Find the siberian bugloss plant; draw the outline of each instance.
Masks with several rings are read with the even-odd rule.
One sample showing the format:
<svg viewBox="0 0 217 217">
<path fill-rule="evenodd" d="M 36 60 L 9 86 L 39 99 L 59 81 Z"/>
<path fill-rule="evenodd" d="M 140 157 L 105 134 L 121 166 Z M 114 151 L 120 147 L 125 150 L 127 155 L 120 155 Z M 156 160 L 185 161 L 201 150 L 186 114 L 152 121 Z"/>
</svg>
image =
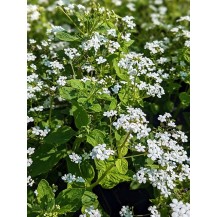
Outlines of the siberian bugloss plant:
<svg viewBox="0 0 217 217">
<path fill-rule="evenodd" d="M 173 11 L 167 5 L 168 1 L 127 1 L 126 5 L 121 1 L 67 1 L 61 0 L 55 2 L 39 1 L 38 5 L 33 3 L 28 5 L 28 51 L 27 55 L 28 67 L 27 83 L 28 111 L 27 117 L 28 131 L 28 157 L 27 161 L 28 173 L 27 181 L 28 189 L 28 216 L 68 216 L 91 217 L 110 216 L 103 208 L 94 189 L 98 185 L 105 189 L 111 189 L 123 182 L 129 183 L 131 189 L 147 189 L 151 196 L 147 215 L 155 217 L 180 216 L 190 216 L 189 199 L 190 164 L 188 137 L 184 131 L 189 129 L 188 109 L 189 101 L 189 15 L 170 18 L 172 23 L 168 21 L 167 10 Z M 136 216 L 136 210 L 127 204 L 120 208 L 119 216 Z M 142 23 L 136 12 L 141 5 L 150 6 Z M 149 39 L 143 37 L 143 33 L 150 35 Z M 159 28 L 163 33 L 157 35 Z M 125 7 L 129 9 L 126 15 Z M 186 114 L 180 116 L 182 112 Z"/>
</svg>

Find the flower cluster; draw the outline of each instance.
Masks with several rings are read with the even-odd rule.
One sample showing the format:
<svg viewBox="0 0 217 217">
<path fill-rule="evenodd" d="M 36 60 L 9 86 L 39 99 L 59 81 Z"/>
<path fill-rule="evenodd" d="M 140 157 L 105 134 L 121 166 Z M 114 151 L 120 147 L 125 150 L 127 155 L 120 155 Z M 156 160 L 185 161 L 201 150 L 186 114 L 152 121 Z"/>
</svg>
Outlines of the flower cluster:
<svg viewBox="0 0 217 217">
<path fill-rule="evenodd" d="M 32 134 L 41 136 L 42 137 L 48 136 L 47 135 L 50 131 L 51 130 L 47 127 L 46 126 L 44 130 L 40 129 L 40 127 L 38 126 L 34 127 L 32 127 Z"/>
<path fill-rule="evenodd" d="M 65 54 L 71 59 L 75 59 L 73 58 L 78 57 L 81 55 L 77 52 L 79 51 L 75 48 L 67 48 L 65 49 L 64 50 Z"/>
<path fill-rule="evenodd" d="M 146 114 L 144 114 L 140 108 L 137 108 L 127 107 L 127 114 L 120 114 L 120 118 L 118 118 L 116 122 L 113 122 L 113 125 L 117 130 L 122 129 L 127 132 L 131 133 L 135 133 L 138 139 L 144 138 L 148 136 L 151 129 L 147 127 L 148 120 L 147 122 L 146 118 Z"/>
<path fill-rule="evenodd" d="M 171 216 L 174 217 L 181 217 L 179 216 L 186 217 L 190 217 L 190 204 L 188 203 L 185 204 L 181 201 L 176 200 L 178 199 L 173 199 L 171 204 L 170 205 L 170 206 L 172 210 Z"/>
<path fill-rule="evenodd" d="M 27 149 L 27 153 L 28 157 L 32 155 L 34 153 L 35 149 L 35 148 L 30 147 Z M 31 158 L 27 158 L 27 167 L 31 166 L 33 162 Z"/>
<path fill-rule="evenodd" d="M 171 194 L 171 190 L 175 187 L 176 180 L 184 181 L 182 180 L 189 179 L 190 173 L 189 165 L 186 163 L 190 161 L 189 160 L 187 153 L 182 146 L 177 143 L 182 142 L 187 142 L 187 138 L 185 134 L 181 131 L 177 131 L 172 127 L 171 132 L 164 131 L 156 132 L 153 139 L 147 139 L 147 157 L 154 161 L 162 167 L 166 167 L 166 170 L 160 169 L 153 169 L 145 168 L 141 167 L 139 171 L 134 175 L 134 179 L 141 183 L 146 183 L 149 179 L 153 186 L 158 188 L 165 197 L 167 197 Z M 168 113 L 164 114 L 166 115 L 161 115 L 157 118 L 162 122 L 171 122 L 168 119 L 172 116 Z"/>
<path fill-rule="evenodd" d="M 94 209 L 93 205 L 92 207 L 91 205 L 90 207 L 85 209 L 85 214 L 79 215 L 79 217 L 101 217 L 101 214 L 99 210 L 98 209 Z"/>
<path fill-rule="evenodd" d="M 77 163 L 75 164 L 81 163 L 82 159 L 82 157 L 74 153 L 73 152 L 70 156 L 69 154 L 69 158 L 70 158 L 72 162 Z"/>
<path fill-rule="evenodd" d="M 130 208 L 129 206 L 122 206 L 122 207 L 119 213 L 121 217 L 133 217 L 133 213 Z"/>
<path fill-rule="evenodd" d="M 147 209 L 151 212 L 151 215 L 149 216 L 154 217 L 161 217 L 160 213 L 158 212 L 160 211 L 158 211 L 156 206 L 151 206 Z"/>
<path fill-rule="evenodd" d="M 109 148 L 110 149 L 106 149 L 106 144 L 99 144 L 93 148 L 90 154 L 90 157 L 91 155 L 92 159 L 96 159 L 103 160 L 108 159 L 110 155 L 114 155 L 115 152 Z"/>
<path fill-rule="evenodd" d="M 132 85 L 140 90 L 145 90 L 149 96 L 157 96 L 159 99 L 165 93 L 163 87 L 160 86 L 160 84 L 167 75 L 162 74 L 162 70 L 157 70 L 155 65 L 152 60 L 147 57 L 145 57 L 141 54 L 138 54 L 134 52 L 130 52 L 132 53 L 127 54 L 122 58 L 120 60 L 118 64 L 119 67 L 124 69 L 127 70 L 128 75 Z"/>
<path fill-rule="evenodd" d="M 68 183 L 76 182 L 80 182 L 83 183 L 86 181 L 81 177 L 80 176 L 76 177 L 76 176 L 71 174 L 71 173 L 67 174 L 66 173 L 63 177 L 62 175 L 62 180 L 63 180 Z"/>
<path fill-rule="evenodd" d="M 27 185 L 31 187 L 33 186 L 34 182 L 34 180 L 30 177 L 32 176 L 28 176 L 27 179 Z"/>
<path fill-rule="evenodd" d="M 117 111 L 113 110 L 109 110 L 111 111 L 104 112 L 103 115 L 104 116 L 108 117 L 112 117 L 117 115 Z"/>
</svg>

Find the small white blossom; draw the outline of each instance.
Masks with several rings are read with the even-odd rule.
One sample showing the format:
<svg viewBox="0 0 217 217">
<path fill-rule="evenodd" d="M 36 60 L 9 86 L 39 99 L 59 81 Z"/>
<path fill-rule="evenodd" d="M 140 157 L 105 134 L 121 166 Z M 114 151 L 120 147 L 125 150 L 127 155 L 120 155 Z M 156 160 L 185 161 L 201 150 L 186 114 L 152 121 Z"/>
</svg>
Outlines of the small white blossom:
<svg viewBox="0 0 217 217">
<path fill-rule="evenodd" d="M 100 57 L 96 59 L 97 63 L 97 64 L 101 64 L 107 61 L 108 60 L 104 59 L 101 55 Z"/>
<path fill-rule="evenodd" d="M 170 205 L 170 206 L 172 210 L 172 212 L 171 217 L 190 217 L 190 204 L 188 203 L 185 204 L 181 201 L 176 200 L 178 199 L 173 199 L 171 204 Z"/>
<path fill-rule="evenodd" d="M 29 156 L 33 154 L 35 150 L 35 148 L 30 147 L 27 149 L 27 153 Z"/>
<path fill-rule="evenodd" d="M 57 81 L 57 84 L 61 86 L 65 86 L 67 77 L 65 76 L 60 76 Z"/>
<path fill-rule="evenodd" d="M 139 152 L 145 152 L 145 146 L 142 146 L 141 143 L 137 143 L 139 144 L 135 145 L 135 149 Z"/>
<path fill-rule="evenodd" d="M 117 111 L 113 110 L 109 110 L 111 111 L 104 112 L 103 115 L 104 116 L 108 117 L 112 117 L 117 115 Z"/>
<path fill-rule="evenodd" d="M 149 216 L 154 217 L 161 217 L 159 212 L 158 211 L 156 206 L 151 206 L 147 209 L 151 212 L 151 215 Z"/>
<path fill-rule="evenodd" d="M 77 182 L 79 182 L 84 183 L 85 181 L 83 178 L 78 176 L 77 178 L 76 176 L 71 174 L 71 173 L 67 174 L 66 174 L 60 178 L 63 178 L 61 179 L 68 183 Z"/>
<path fill-rule="evenodd" d="M 107 31 L 108 35 L 110 35 L 114 37 L 118 36 L 116 34 L 116 30 L 114 29 L 110 29 L 108 30 Z"/>
<path fill-rule="evenodd" d="M 77 52 L 79 51 L 75 48 L 67 48 L 65 49 L 64 50 L 65 54 L 71 59 L 75 59 L 73 58 L 78 57 L 81 55 Z"/>
<path fill-rule="evenodd" d="M 121 36 L 121 38 L 128 42 L 129 40 L 130 42 L 130 39 L 131 33 L 126 33 L 126 34 Z"/>
<path fill-rule="evenodd" d="M 114 155 L 115 152 L 109 148 L 110 149 L 106 149 L 106 144 L 100 144 L 96 146 L 92 149 L 92 150 L 90 154 L 90 157 L 91 155 L 92 159 L 96 159 L 95 158 L 100 160 L 104 160 L 109 158 L 110 155 Z"/>
<path fill-rule="evenodd" d="M 70 158 L 72 162 L 77 163 L 75 164 L 81 163 L 82 159 L 82 157 L 74 153 L 73 152 L 70 156 L 69 154 L 69 158 Z"/>
<path fill-rule="evenodd" d="M 33 117 L 31 117 L 27 116 L 27 123 L 34 122 L 34 121 Z"/>
<path fill-rule="evenodd" d="M 121 217 L 133 217 L 133 213 L 129 206 L 122 206 L 122 207 L 119 213 Z"/>
<path fill-rule="evenodd" d="M 30 177 L 32 176 L 28 176 L 27 179 L 27 185 L 31 187 L 33 186 L 34 182 L 34 180 Z"/>
</svg>

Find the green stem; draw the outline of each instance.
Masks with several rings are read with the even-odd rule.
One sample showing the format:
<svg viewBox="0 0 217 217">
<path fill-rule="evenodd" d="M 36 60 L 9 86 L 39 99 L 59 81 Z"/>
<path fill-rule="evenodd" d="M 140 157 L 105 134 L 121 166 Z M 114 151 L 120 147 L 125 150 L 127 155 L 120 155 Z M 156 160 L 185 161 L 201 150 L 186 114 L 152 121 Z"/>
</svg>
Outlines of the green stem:
<svg viewBox="0 0 217 217">
<path fill-rule="evenodd" d="M 73 73 L 73 79 L 76 79 L 76 76 L 73 65 L 71 60 L 70 59 L 70 63 Z"/>
<path fill-rule="evenodd" d="M 69 16 L 61 7 L 58 7 L 69 19 L 78 30 L 78 31 L 84 35 L 85 34 L 76 24 Z"/>
<path fill-rule="evenodd" d="M 98 185 L 105 177 L 110 170 L 114 167 L 113 163 L 112 165 L 110 165 L 107 169 L 97 181 L 92 184 L 91 184 L 89 188 L 91 189 Z"/>
<path fill-rule="evenodd" d="M 96 88 L 90 95 L 87 99 L 87 102 L 98 90 L 98 88 Z"/>
<path fill-rule="evenodd" d="M 124 157 L 122 158 L 128 158 L 140 156 L 144 156 L 146 153 L 141 154 L 135 155 Z"/>
<path fill-rule="evenodd" d="M 51 127 L 51 122 L 52 114 L 52 110 L 54 97 L 52 95 L 50 98 L 50 105 L 49 118 L 49 127 Z"/>
<path fill-rule="evenodd" d="M 130 135 L 130 132 L 128 132 L 124 141 L 120 147 L 119 146 L 118 157 L 121 158 L 121 150 L 124 146 L 128 139 Z"/>
</svg>

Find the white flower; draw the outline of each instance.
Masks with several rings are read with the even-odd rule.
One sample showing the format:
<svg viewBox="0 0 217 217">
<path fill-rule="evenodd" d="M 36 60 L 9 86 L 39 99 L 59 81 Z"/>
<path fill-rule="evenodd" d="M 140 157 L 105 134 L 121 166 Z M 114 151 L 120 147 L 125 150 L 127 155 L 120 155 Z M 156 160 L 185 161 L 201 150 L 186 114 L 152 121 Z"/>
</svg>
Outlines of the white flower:
<svg viewBox="0 0 217 217">
<path fill-rule="evenodd" d="M 37 127 L 32 127 L 32 133 L 35 135 L 40 135 L 41 137 L 45 137 L 50 131 L 51 130 L 47 127 L 43 130 L 39 128 L 41 127 L 36 126 Z"/>
<path fill-rule="evenodd" d="M 149 216 L 154 217 L 160 217 L 160 213 L 158 211 L 156 206 L 151 206 L 147 209 L 151 212 L 151 215 Z"/>
<path fill-rule="evenodd" d="M 180 17 L 176 22 L 186 21 L 190 21 L 190 16 L 182 16 L 184 17 Z"/>
<path fill-rule="evenodd" d="M 122 128 L 123 129 L 127 132 L 129 132 L 137 134 L 137 138 L 139 139 L 144 138 L 149 135 L 150 130 L 147 126 L 148 121 L 146 120 L 146 116 L 142 111 L 140 108 L 137 108 L 127 107 L 127 110 L 128 114 L 120 114 L 120 118 L 118 118 L 116 122 L 113 122 L 113 126 L 118 130 Z"/>
<path fill-rule="evenodd" d="M 133 174 L 133 179 L 139 182 L 140 184 L 143 183 L 145 184 L 147 180 L 147 178 L 145 177 L 147 170 L 146 168 L 140 168 L 140 169 L 134 176 Z"/>
<path fill-rule="evenodd" d="M 34 122 L 34 121 L 33 117 L 28 117 L 27 115 L 27 123 Z"/>
<path fill-rule="evenodd" d="M 29 39 L 29 43 L 32 44 L 36 43 L 36 40 L 32 39 Z"/>
<path fill-rule="evenodd" d="M 60 76 L 57 81 L 57 84 L 61 86 L 65 86 L 67 77 L 65 76 Z"/>
<path fill-rule="evenodd" d="M 35 195 L 37 196 L 38 195 L 37 188 L 34 192 Z"/>
<path fill-rule="evenodd" d="M 166 117 L 162 115 L 159 115 L 158 120 L 161 122 L 166 122 Z"/>
<path fill-rule="evenodd" d="M 131 33 L 126 33 L 126 35 L 122 35 L 121 38 L 127 41 L 127 42 L 131 40 L 130 39 Z"/>
<path fill-rule="evenodd" d="M 172 207 L 172 212 L 171 216 L 174 217 L 181 217 L 179 216 L 186 217 L 190 217 L 190 204 L 188 203 L 185 204 L 181 201 L 176 200 L 178 199 L 173 199 L 171 204 L 170 205 L 171 209 Z"/>
<path fill-rule="evenodd" d="M 122 206 L 122 207 L 119 213 L 121 217 L 133 217 L 133 213 L 130 208 L 129 206 Z"/>
<path fill-rule="evenodd" d="M 135 11 L 136 9 L 135 8 L 135 4 L 133 3 L 129 3 L 126 5 L 127 7 L 128 8 L 132 11 Z"/>
<path fill-rule="evenodd" d="M 126 25 L 131 29 L 133 29 L 136 25 L 132 20 L 135 18 L 132 16 L 126 16 L 121 19 L 128 24 Z"/>
<path fill-rule="evenodd" d="M 96 146 L 95 146 L 91 152 L 90 155 L 93 158 L 91 159 L 95 159 L 95 158 L 100 160 L 104 160 L 109 158 L 110 155 L 114 155 L 115 152 L 109 148 L 110 149 L 106 149 L 106 144 L 100 144 Z"/>
<path fill-rule="evenodd" d="M 30 177 L 32 176 L 28 176 L 27 179 L 27 185 L 31 187 L 33 186 L 34 182 L 34 180 Z"/>
<path fill-rule="evenodd" d="M 122 5 L 122 1 L 120 0 L 112 0 L 112 3 L 116 5 L 117 6 L 118 6 Z"/>
<path fill-rule="evenodd" d="M 103 88 L 103 93 L 106 94 L 110 95 L 111 92 L 107 89 L 109 88 Z"/>
<path fill-rule="evenodd" d="M 168 124 L 168 126 L 172 127 L 176 127 L 176 124 L 172 121 L 171 120 Z"/>
<path fill-rule="evenodd" d="M 28 158 L 27 161 L 27 167 L 31 166 L 33 162 L 34 161 L 30 158 Z"/>
<path fill-rule="evenodd" d="M 111 88 L 114 93 L 117 94 L 118 94 L 119 91 L 122 86 L 121 85 L 120 86 L 118 82 L 114 87 Z"/>
<path fill-rule="evenodd" d="M 27 153 L 29 156 L 33 154 L 35 150 L 35 148 L 30 147 L 27 149 Z"/>
<path fill-rule="evenodd" d="M 97 64 L 101 64 L 107 61 L 108 60 L 104 59 L 101 55 L 100 57 L 96 59 L 97 63 Z"/>
<path fill-rule="evenodd" d="M 92 207 L 91 205 L 90 207 L 85 209 L 85 213 L 90 215 L 88 216 L 90 217 L 101 217 L 101 215 L 98 209 L 94 209 L 93 205 Z"/>
<path fill-rule="evenodd" d="M 143 47 L 146 49 L 151 50 L 149 51 L 153 54 L 159 53 L 157 52 L 164 53 L 163 43 L 162 41 L 158 41 L 156 40 L 152 42 L 147 42 L 145 46 Z"/>
<path fill-rule="evenodd" d="M 82 159 L 82 157 L 74 153 L 73 152 L 70 156 L 69 154 L 69 159 L 70 157 L 71 161 L 78 164 L 79 163 L 81 163 Z"/>
<path fill-rule="evenodd" d="M 67 174 L 66 174 L 60 178 L 63 178 L 61 179 L 68 183 L 77 182 L 79 182 L 84 183 L 85 181 L 83 178 L 78 176 L 77 178 L 76 176 L 71 174 L 71 173 Z"/>
<path fill-rule="evenodd" d="M 117 111 L 113 110 L 109 110 L 111 111 L 104 112 L 103 115 L 104 116 L 108 117 L 112 117 L 117 115 Z"/>
<path fill-rule="evenodd" d="M 51 89 L 49 90 L 55 91 L 57 87 L 53 86 L 49 88 Z"/>
<path fill-rule="evenodd" d="M 107 30 L 108 34 L 109 35 L 110 35 L 114 37 L 116 37 L 116 30 L 114 29 L 109 29 Z"/>
<path fill-rule="evenodd" d="M 31 53 L 27 53 L 27 61 L 34 61 L 36 58 L 36 56 Z"/>
<path fill-rule="evenodd" d="M 62 64 L 55 60 L 56 61 L 50 62 L 49 62 L 48 66 L 54 69 L 60 69 L 58 70 L 64 69 L 64 66 Z"/>
<path fill-rule="evenodd" d="M 65 49 L 64 50 L 65 54 L 71 59 L 75 59 L 73 58 L 78 57 L 81 55 L 77 52 L 79 51 L 75 48 L 67 48 Z"/>
<path fill-rule="evenodd" d="M 135 149 L 139 152 L 145 152 L 145 146 L 142 146 L 141 143 L 138 143 L 135 147 Z"/>
</svg>

